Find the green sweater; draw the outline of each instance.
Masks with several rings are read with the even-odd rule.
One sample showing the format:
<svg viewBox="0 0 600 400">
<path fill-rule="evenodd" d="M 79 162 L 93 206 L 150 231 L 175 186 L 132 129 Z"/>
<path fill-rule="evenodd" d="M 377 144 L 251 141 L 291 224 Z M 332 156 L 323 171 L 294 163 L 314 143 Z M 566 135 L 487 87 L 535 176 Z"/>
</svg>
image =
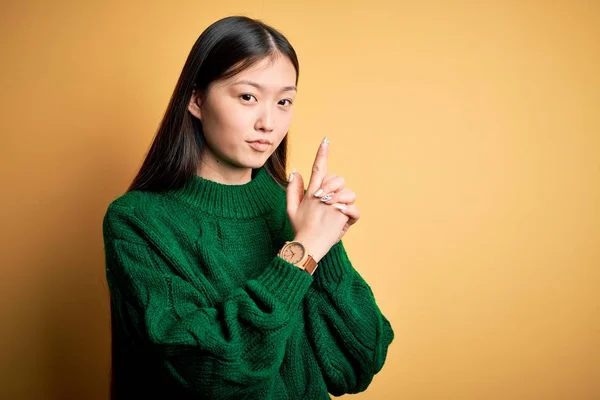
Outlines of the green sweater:
<svg viewBox="0 0 600 400">
<path fill-rule="evenodd" d="M 133 191 L 114 199 L 108 207 L 103 222 L 107 282 L 110 291 L 113 353 L 113 399 L 161 398 L 166 399 L 329 399 L 328 392 L 336 396 L 364 391 L 383 366 L 394 333 L 389 322 L 380 311 L 370 287 L 353 267 L 341 241 L 321 260 L 313 277 L 276 255 L 278 250 L 295 235 L 287 217 L 285 192 L 263 168 L 255 170 L 251 182 L 241 185 L 226 185 L 195 176 L 182 188 L 159 192 Z"/>
</svg>

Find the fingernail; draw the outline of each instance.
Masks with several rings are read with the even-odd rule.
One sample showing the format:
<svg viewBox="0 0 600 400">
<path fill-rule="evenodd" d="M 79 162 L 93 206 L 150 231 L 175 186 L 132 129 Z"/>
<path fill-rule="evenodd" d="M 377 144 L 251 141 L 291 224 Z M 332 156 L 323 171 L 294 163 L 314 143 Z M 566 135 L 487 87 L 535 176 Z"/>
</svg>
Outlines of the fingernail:
<svg viewBox="0 0 600 400">
<path fill-rule="evenodd" d="M 347 206 L 343 204 L 339 203 L 336 203 L 332 205 L 334 207 L 341 210 L 346 210 L 347 208 Z"/>
<path fill-rule="evenodd" d="M 288 182 L 292 182 L 294 178 L 294 174 L 298 171 L 294 168 L 291 173 L 290 173 L 288 178 Z"/>
<path fill-rule="evenodd" d="M 330 143 L 327 137 L 325 136 L 322 141 L 323 146 L 324 145 L 328 145 Z"/>
<path fill-rule="evenodd" d="M 328 195 L 321 198 L 321 201 L 324 202 L 330 201 L 333 197 L 333 195 L 329 194 Z"/>
<path fill-rule="evenodd" d="M 315 198 L 316 197 L 318 197 L 323 193 L 323 189 L 319 189 L 318 191 L 314 193 Z"/>
</svg>

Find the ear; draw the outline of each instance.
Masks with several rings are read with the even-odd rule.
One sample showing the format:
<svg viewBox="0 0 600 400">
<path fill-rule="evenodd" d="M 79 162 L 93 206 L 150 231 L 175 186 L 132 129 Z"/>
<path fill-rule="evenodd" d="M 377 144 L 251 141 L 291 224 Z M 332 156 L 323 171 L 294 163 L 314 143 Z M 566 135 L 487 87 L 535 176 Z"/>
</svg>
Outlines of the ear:
<svg viewBox="0 0 600 400">
<path fill-rule="evenodd" d="M 188 109 L 192 115 L 193 115 L 200 120 L 201 120 L 201 104 L 202 100 L 199 92 L 195 89 L 194 89 L 188 105 Z"/>
</svg>

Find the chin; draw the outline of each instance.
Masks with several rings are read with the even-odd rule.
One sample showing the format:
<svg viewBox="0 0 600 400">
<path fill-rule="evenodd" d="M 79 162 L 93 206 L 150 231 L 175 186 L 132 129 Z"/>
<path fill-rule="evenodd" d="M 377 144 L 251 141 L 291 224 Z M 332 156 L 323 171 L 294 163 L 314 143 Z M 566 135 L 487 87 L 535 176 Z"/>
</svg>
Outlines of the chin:
<svg viewBox="0 0 600 400">
<path fill-rule="evenodd" d="M 263 154 L 252 158 L 247 158 L 243 164 L 247 167 L 251 168 L 256 169 L 263 167 L 267 162 L 272 154 L 272 153 L 267 154 Z"/>
<path fill-rule="evenodd" d="M 263 160 L 258 158 L 254 160 L 250 159 L 247 159 L 241 162 L 236 163 L 237 166 L 241 168 L 248 168 L 257 169 L 263 167 L 268 159 L 268 158 Z"/>
<path fill-rule="evenodd" d="M 265 165 L 267 160 L 265 160 L 261 162 L 257 161 L 258 162 L 250 162 L 245 165 L 249 168 L 255 169 L 258 169 L 264 166 Z"/>
</svg>

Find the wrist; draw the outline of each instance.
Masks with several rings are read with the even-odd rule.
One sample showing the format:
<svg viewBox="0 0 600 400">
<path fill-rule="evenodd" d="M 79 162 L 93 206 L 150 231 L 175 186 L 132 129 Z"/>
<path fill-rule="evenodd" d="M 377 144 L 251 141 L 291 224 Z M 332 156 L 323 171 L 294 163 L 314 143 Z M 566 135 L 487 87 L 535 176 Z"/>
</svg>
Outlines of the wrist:
<svg viewBox="0 0 600 400">
<path fill-rule="evenodd" d="M 287 241 L 279 251 L 278 256 L 297 267 L 311 274 L 313 274 L 318 266 L 318 262 L 314 258 L 312 253 L 306 244 L 301 240 Z"/>
<path fill-rule="evenodd" d="M 310 256 L 318 263 L 324 256 L 325 255 L 319 248 L 316 244 L 312 242 L 308 239 L 302 236 L 297 236 L 292 240 L 295 241 L 300 242 L 303 244 L 307 251 Z"/>
</svg>

